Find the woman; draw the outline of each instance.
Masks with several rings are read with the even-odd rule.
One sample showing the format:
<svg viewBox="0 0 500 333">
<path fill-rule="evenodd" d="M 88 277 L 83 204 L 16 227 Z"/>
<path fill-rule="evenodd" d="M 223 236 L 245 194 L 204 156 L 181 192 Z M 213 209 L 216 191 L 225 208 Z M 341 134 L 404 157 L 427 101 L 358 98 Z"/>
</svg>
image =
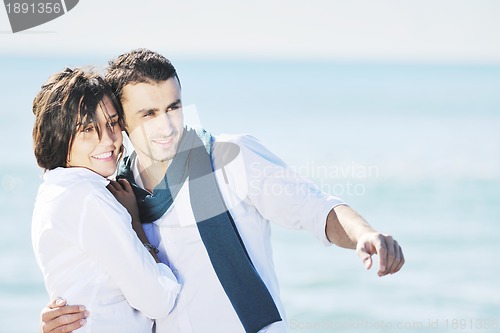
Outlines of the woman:
<svg viewBox="0 0 500 333">
<path fill-rule="evenodd" d="M 39 166 L 46 170 L 38 193 L 33 214 L 32 235 L 33 245 L 37 261 L 43 273 L 46 287 L 51 299 L 61 295 L 70 303 L 85 304 L 90 313 L 87 323 L 79 332 L 152 332 L 152 320 L 167 315 L 173 306 L 180 287 L 171 271 L 166 265 L 156 262 L 143 244 L 147 241 L 137 218 L 138 214 L 137 205 L 130 185 L 124 181 L 110 183 L 106 178 L 114 174 L 123 149 L 122 143 L 121 120 L 117 111 L 121 106 L 101 77 L 90 71 L 67 69 L 50 77 L 33 102 L 33 111 L 36 117 L 33 133 L 35 155 Z M 113 194 L 128 206 L 126 210 L 116 199 Z M 140 241 L 134 230 L 138 230 Z"/>
</svg>

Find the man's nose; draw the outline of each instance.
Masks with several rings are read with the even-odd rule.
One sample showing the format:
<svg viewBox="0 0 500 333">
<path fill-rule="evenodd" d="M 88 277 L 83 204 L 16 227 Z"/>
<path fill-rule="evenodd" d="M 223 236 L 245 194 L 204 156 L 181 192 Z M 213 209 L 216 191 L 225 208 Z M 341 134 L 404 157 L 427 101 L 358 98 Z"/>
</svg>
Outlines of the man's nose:
<svg viewBox="0 0 500 333">
<path fill-rule="evenodd" d="M 158 130 L 162 133 L 167 136 L 171 134 L 174 130 L 174 126 L 171 117 L 168 113 L 167 111 L 156 118 L 156 126 Z"/>
</svg>

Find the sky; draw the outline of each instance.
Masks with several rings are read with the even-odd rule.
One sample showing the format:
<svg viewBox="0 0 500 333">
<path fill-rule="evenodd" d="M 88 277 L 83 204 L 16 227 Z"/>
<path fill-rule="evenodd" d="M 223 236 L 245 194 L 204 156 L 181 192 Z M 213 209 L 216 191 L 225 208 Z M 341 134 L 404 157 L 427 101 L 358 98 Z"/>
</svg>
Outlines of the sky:
<svg viewBox="0 0 500 333">
<path fill-rule="evenodd" d="M 146 47 L 177 57 L 200 58 L 232 58 L 350 60 L 481 63 L 500 63 L 500 1 L 494 0 L 293 0 L 263 0 L 245 1 L 215 0 L 209 1 L 187 0 L 180 1 L 164 0 L 144 0 L 140 1 L 120 0 L 81 0 L 74 9 L 50 22 L 15 34 L 11 32 L 5 8 L 0 8 L 0 54 L 17 55 L 52 56 L 60 54 L 117 54 L 139 47 Z"/>
</svg>

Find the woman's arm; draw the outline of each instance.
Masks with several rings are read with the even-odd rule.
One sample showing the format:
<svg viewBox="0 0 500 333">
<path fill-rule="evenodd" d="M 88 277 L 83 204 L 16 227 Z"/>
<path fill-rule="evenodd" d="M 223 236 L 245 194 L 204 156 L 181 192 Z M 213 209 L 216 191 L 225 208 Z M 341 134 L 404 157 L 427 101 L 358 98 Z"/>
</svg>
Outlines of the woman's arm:
<svg viewBox="0 0 500 333">
<path fill-rule="evenodd" d="M 156 248 L 151 245 L 145 233 L 140 220 L 138 206 L 137 207 L 136 197 L 130 184 L 126 179 L 120 179 L 117 181 L 110 181 L 110 183 L 107 187 L 108 189 L 113 195 L 127 210 L 131 216 L 132 220 L 132 227 L 140 241 L 144 244 L 148 244 L 148 250 L 153 257 L 157 263 L 161 263 L 157 255 L 158 251 Z"/>
<path fill-rule="evenodd" d="M 140 311 L 150 318 L 159 318 L 167 315 L 174 305 L 180 286 L 172 272 L 168 266 L 154 261 L 131 227 L 131 220 L 129 216 L 110 193 L 106 191 L 92 193 L 83 202 L 83 210 L 80 221 L 80 245 L 113 279 L 131 306 Z"/>
</svg>

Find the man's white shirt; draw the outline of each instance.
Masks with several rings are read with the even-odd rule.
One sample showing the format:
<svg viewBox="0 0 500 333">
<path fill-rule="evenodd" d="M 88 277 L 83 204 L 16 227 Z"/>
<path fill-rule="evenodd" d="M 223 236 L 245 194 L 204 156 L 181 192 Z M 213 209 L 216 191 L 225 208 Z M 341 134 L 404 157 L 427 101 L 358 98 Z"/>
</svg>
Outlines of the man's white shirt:
<svg viewBox="0 0 500 333">
<path fill-rule="evenodd" d="M 285 313 L 279 294 L 279 288 L 274 267 L 272 251 L 270 222 L 294 229 L 304 229 L 310 232 L 325 245 L 330 245 L 325 233 L 325 227 L 327 216 L 331 209 L 344 202 L 338 198 L 322 193 L 314 183 L 298 175 L 254 138 L 246 135 L 223 135 L 216 138 L 216 143 L 227 142 L 237 144 L 240 148 L 239 155 L 232 161 L 225 161 L 218 159 L 218 147 L 214 149 L 213 160 L 216 180 L 225 203 L 234 221 L 254 266 L 270 292 L 275 302 L 283 320 L 265 327 L 261 332 L 273 333 L 286 332 L 286 320 Z M 231 333 L 245 332 L 215 273 L 197 228 L 190 204 L 189 188 L 185 182 L 170 208 L 155 222 L 143 225 L 150 242 L 159 248 L 159 259 L 171 268 L 182 287 L 175 306 L 169 315 L 156 321 L 156 333 L 174 332 L 179 333 L 226 332 Z M 143 186 L 136 162 L 132 167 L 136 184 Z"/>
</svg>

